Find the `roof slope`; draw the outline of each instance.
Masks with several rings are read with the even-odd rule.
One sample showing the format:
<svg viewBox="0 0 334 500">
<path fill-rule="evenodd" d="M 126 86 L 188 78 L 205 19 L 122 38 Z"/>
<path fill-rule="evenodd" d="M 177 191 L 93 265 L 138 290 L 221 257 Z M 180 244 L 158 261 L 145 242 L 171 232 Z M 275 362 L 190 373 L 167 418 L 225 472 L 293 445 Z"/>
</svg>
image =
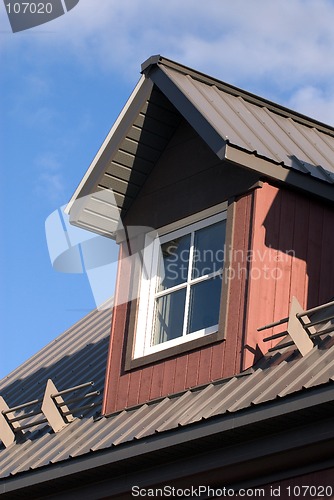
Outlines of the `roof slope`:
<svg viewBox="0 0 334 500">
<path fill-rule="evenodd" d="M 128 210 L 182 119 L 187 120 L 220 160 L 232 161 L 281 181 L 299 183 L 289 177 L 291 172 L 332 187 L 334 180 L 334 129 L 317 121 L 159 56 L 154 56 L 142 65 L 143 75 L 73 196 L 67 208 L 73 223 L 112 237 L 118 223 L 117 208 L 121 215 Z M 110 198 L 97 194 L 107 190 L 113 190 Z M 87 195 L 85 202 L 76 205 L 76 200 Z M 332 189 L 328 195 L 328 187 L 321 194 L 333 197 Z M 253 158 L 265 160 L 264 165 L 255 162 Z M 313 189 L 310 183 L 306 189 Z"/>
<path fill-rule="evenodd" d="M 110 331 L 111 309 L 107 308 L 102 310 L 94 310 L 54 340 L 7 376 L 0 381 L 0 394 L 4 399 L 9 407 L 20 405 L 43 397 L 47 380 L 51 378 L 58 390 L 63 390 L 89 382 L 94 382 L 94 390 L 102 393 L 104 385 L 106 362 Z M 102 396 L 98 395 L 95 399 L 96 406 L 93 411 L 85 413 L 89 415 L 100 410 Z M 34 439 L 34 433 L 30 431 L 26 434 L 29 439 Z"/>
<path fill-rule="evenodd" d="M 234 90 L 226 85 L 222 85 L 200 81 L 193 76 L 177 71 L 167 66 L 162 66 L 163 71 L 169 78 L 183 93 L 225 142 L 236 147 L 284 165 L 328 182 L 334 183 L 334 132 L 329 126 L 327 130 L 318 123 L 312 121 L 265 100 L 255 99 L 241 91 Z M 223 152 L 215 152 L 223 158 Z"/>
<path fill-rule="evenodd" d="M 320 403 L 334 404 L 334 335 L 328 335 L 303 358 L 295 348 L 286 348 L 264 357 L 256 368 L 241 375 L 180 393 L 108 416 L 96 418 L 91 411 L 76 419 L 60 432 L 54 434 L 47 424 L 35 431 L 27 433 L 25 439 L 6 448 L 0 447 L 1 476 L 0 483 L 0 493 L 9 490 L 13 476 L 21 479 L 21 474 L 30 470 L 38 471 L 59 465 L 63 466 L 60 473 L 64 475 L 63 464 L 72 463 L 77 458 L 94 455 L 106 449 L 113 453 L 132 442 L 134 446 L 143 441 L 146 447 L 150 439 L 181 428 L 189 428 L 221 417 L 221 430 L 245 425 L 253 420 L 263 421 L 266 407 L 276 408 L 278 412 L 286 414 L 299 408 L 311 408 Z M 101 386 L 107 349 L 106 342 L 109 333 L 106 325 L 110 319 L 106 311 L 94 311 L 1 382 L 1 392 L 13 405 L 26 398 L 26 390 L 31 397 L 38 396 L 44 384 L 43 378 L 51 375 L 61 388 L 92 378 L 97 381 L 97 386 Z M 241 415 L 240 424 L 237 418 Z"/>
</svg>

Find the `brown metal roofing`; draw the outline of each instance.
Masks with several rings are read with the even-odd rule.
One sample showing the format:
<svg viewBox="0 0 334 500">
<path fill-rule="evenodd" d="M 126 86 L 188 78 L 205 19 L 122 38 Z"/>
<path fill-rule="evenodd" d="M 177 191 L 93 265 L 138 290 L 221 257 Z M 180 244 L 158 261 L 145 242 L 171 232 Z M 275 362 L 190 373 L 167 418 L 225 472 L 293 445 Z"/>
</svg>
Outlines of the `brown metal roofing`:
<svg viewBox="0 0 334 500">
<path fill-rule="evenodd" d="M 334 136 L 333 131 L 329 126 L 326 132 L 314 122 L 309 121 L 307 125 L 302 122 L 300 116 L 292 112 L 283 114 L 281 107 L 268 104 L 265 100 L 253 102 L 248 95 L 240 91 L 239 95 L 230 93 L 226 85 L 222 88 L 217 85 L 202 81 L 189 74 L 185 74 L 165 65 L 161 64 L 161 68 L 178 89 L 185 95 L 193 105 L 226 142 L 236 147 L 263 157 L 277 163 L 281 163 L 285 166 L 313 176 L 327 182 L 334 183 Z"/>
<path fill-rule="evenodd" d="M 253 370 L 227 380 L 223 380 L 177 394 L 105 417 L 94 418 L 92 411 L 77 419 L 58 433 L 53 433 L 47 424 L 32 432 L 27 432 L 24 439 L 6 448 L 0 445 L 1 478 L 71 460 L 81 456 L 143 439 L 148 439 L 156 435 L 219 417 L 223 419 L 254 408 L 265 408 L 269 402 L 279 405 L 294 394 L 314 394 L 315 388 L 330 387 L 333 400 L 334 390 L 334 335 L 327 335 L 309 354 L 302 358 L 294 348 L 287 348 L 270 355 L 265 356 Z M 1 394 L 13 405 L 26 399 L 27 394 L 31 397 L 39 397 L 43 391 L 45 378 L 51 376 L 62 389 L 89 379 L 96 380 L 99 387 L 102 383 L 109 332 L 109 311 L 94 311 L 32 358 L 1 382 Z"/>
<path fill-rule="evenodd" d="M 144 64 L 144 74 L 142 78 L 79 186 L 68 207 L 73 222 L 88 228 L 111 236 L 116 227 L 112 215 L 108 215 L 109 207 L 97 202 L 93 194 L 104 189 L 112 189 L 119 209 L 123 212 L 128 209 L 183 117 L 189 122 L 220 159 L 224 159 L 226 145 L 263 158 L 267 161 L 293 171 L 330 184 L 334 183 L 334 129 L 302 115 L 168 60 L 158 56 Z M 73 209 L 75 199 L 88 195 L 84 209 L 78 212 Z"/>
<path fill-rule="evenodd" d="M 10 407 L 16 406 L 43 397 L 47 380 L 51 378 L 59 391 L 90 381 L 94 381 L 94 390 L 103 392 L 106 363 L 106 359 L 110 332 L 111 314 L 111 307 L 99 310 L 94 310 L 54 340 L 7 376 L 0 381 L 0 394 Z M 93 413 L 101 408 L 97 407 Z M 102 396 L 97 399 L 101 400 Z"/>
</svg>

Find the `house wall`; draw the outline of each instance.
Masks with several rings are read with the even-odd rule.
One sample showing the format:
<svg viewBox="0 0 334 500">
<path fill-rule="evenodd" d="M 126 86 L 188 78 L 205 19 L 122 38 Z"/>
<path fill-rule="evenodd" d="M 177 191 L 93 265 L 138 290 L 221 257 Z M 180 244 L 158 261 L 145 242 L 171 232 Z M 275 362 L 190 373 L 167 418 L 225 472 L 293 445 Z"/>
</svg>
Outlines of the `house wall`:
<svg viewBox="0 0 334 500">
<path fill-rule="evenodd" d="M 222 306 L 224 312 L 227 306 L 233 311 L 219 327 L 224 330 L 226 339 L 182 353 L 167 358 L 138 368 L 128 369 L 126 365 L 127 351 L 131 350 L 131 340 L 135 326 L 136 299 L 127 302 L 123 299 L 135 285 L 134 270 L 129 259 L 123 259 L 127 251 L 126 245 L 122 243 L 115 301 L 118 305 L 114 308 L 111 332 L 111 338 L 104 399 L 104 413 L 112 412 L 218 379 L 240 371 L 241 365 L 241 343 L 245 303 L 245 280 L 232 280 L 224 284 L 228 289 L 225 294 L 227 300 Z M 234 166 L 225 164 L 218 159 L 187 124 L 183 123 L 178 130 L 135 201 L 124 222 L 128 227 L 137 225 L 153 227 L 160 227 L 225 201 L 237 193 L 246 193 L 236 198 L 233 204 L 234 220 L 233 235 L 231 223 L 230 230 L 234 248 L 240 249 L 241 255 L 245 255 L 250 239 L 250 225 L 254 186 L 258 180 L 257 174 L 246 172 Z M 237 261 L 231 265 L 238 265 Z"/>
<path fill-rule="evenodd" d="M 153 169 L 137 197 L 133 202 L 122 222 L 127 226 L 146 226 L 154 228 L 159 228 L 203 210 L 243 193 L 247 192 L 259 180 L 259 174 L 251 171 L 246 171 L 234 165 L 221 161 L 210 149 L 186 121 L 182 121 L 167 147 Z"/>
<path fill-rule="evenodd" d="M 246 280 L 235 279 L 223 285 L 228 286 L 227 315 L 226 325 L 221 325 L 225 330 L 225 339 L 187 352 L 181 353 L 136 369 L 125 370 L 125 362 L 128 338 L 132 327 L 129 319 L 133 310 L 136 306 L 136 300 L 114 306 L 108 365 L 104 398 L 104 407 L 103 412 L 107 414 L 115 411 L 174 393 L 240 372 L 241 368 L 242 336 L 244 329 L 244 314 L 246 294 Z M 233 247 L 241 252 L 237 255 L 244 255 L 249 245 L 250 233 L 250 224 L 254 194 L 251 192 L 235 200 L 234 215 Z M 117 289 L 119 293 L 126 293 L 125 289 L 130 290 L 132 269 L 129 259 L 123 259 L 124 245 L 121 249 Z M 240 265 L 240 261 L 236 260 L 230 263 L 236 274 L 236 266 Z M 117 304 L 119 300 L 116 292 L 115 300 Z"/>
<path fill-rule="evenodd" d="M 261 189 L 255 191 L 253 222 L 252 247 L 253 253 L 249 256 L 250 268 L 247 308 L 246 344 L 244 353 L 243 368 L 250 366 L 254 363 L 254 351 L 267 352 L 271 344 L 261 342 L 263 338 L 284 330 L 283 326 L 257 333 L 257 328 L 288 316 L 290 303 L 293 296 L 297 298 L 303 308 L 310 308 L 330 300 L 334 295 L 334 267 L 333 263 L 334 241 L 333 225 L 334 221 L 334 210 L 323 203 L 299 193 L 264 183 Z"/>
<path fill-rule="evenodd" d="M 311 307 L 328 300 L 334 295 L 334 267 L 331 263 L 334 247 L 334 213 L 332 209 L 304 195 L 265 183 L 260 186 L 255 174 L 218 160 L 188 125 L 182 123 L 133 204 L 124 222 L 128 226 L 142 225 L 157 228 L 227 200 L 236 195 L 230 205 L 230 216 L 233 211 L 233 223 L 230 227 L 229 242 L 219 329 L 224 335 L 207 345 L 192 344 L 186 352 L 175 352 L 145 365 L 129 365 L 128 360 L 132 350 L 136 319 L 137 299 L 126 300 L 139 278 L 129 259 L 123 259 L 127 251 L 126 244 L 122 244 L 115 306 L 113 316 L 109 357 L 107 370 L 103 412 L 110 413 L 225 377 L 233 376 L 251 365 L 271 347 L 270 343 L 263 343 L 262 338 L 279 332 L 279 328 L 258 332 L 259 327 L 288 316 L 290 300 L 295 295 L 303 307 Z"/>
</svg>

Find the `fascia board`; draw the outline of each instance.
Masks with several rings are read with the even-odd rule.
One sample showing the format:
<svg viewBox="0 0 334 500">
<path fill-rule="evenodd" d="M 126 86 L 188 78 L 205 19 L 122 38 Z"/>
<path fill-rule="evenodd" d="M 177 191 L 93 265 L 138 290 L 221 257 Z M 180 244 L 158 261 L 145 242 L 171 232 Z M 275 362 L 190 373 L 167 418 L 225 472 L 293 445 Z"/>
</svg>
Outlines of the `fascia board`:
<svg viewBox="0 0 334 500">
<path fill-rule="evenodd" d="M 284 165 L 276 163 L 270 159 L 261 157 L 251 152 L 247 152 L 230 143 L 214 125 L 210 120 L 210 116 L 205 116 L 196 103 L 187 93 L 187 89 L 178 83 L 177 79 L 173 79 L 173 71 L 167 65 L 165 68 L 161 61 L 157 66 L 152 65 L 147 74 L 167 97 L 218 157 L 221 160 L 229 160 L 244 167 L 255 171 L 272 179 L 280 181 L 292 186 L 314 194 L 330 201 L 334 201 L 334 190 L 332 185 L 328 183 L 322 182 L 310 176 L 296 172 Z"/>
<path fill-rule="evenodd" d="M 225 159 L 242 167 L 259 173 L 270 179 L 284 183 L 290 186 L 322 198 L 333 203 L 334 201 L 334 191 L 333 184 L 322 182 L 308 175 L 298 173 L 281 164 L 274 163 L 274 162 L 251 153 L 242 150 L 230 144 L 227 144 L 225 150 Z"/>
<path fill-rule="evenodd" d="M 166 432 L 134 442 L 129 443 L 119 447 L 94 452 L 78 458 L 65 461 L 33 471 L 9 478 L 0 481 L 0 495 L 48 481 L 57 479 L 91 470 L 134 457 L 188 443 L 203 438 L 220 434 L 224 432 L 258 423 L 305 409 L 316 407 L 325 403 L 332 402 L 334 398 L 334 387 L 333 382 L 317 388 L 303 391 L 292 396 L 249 408 L 245 411 L 224 415 L 196 424 L 178 428 L 170 432 Z M 334 430 L 332 426 L 323 426 L 320 433 L 304 433 L 298 434 L 298 439 L 290 445 L 299 446 L 315 443 L 321 440 L 334 438 Z"/>
<path fill-rule="evenodd" d="M 74 203 L 78 198 L 91 194 L 96 187 L 99 179 L 106 167 L 106 164 L 114 153 L 116 153 L 119 146 L 150 94 L 154 84 L 142 74 L 140 79 L 114 124 L 110 130 L 107 136 L 89 167 L 65 209 L 65 213 L 69 215 Z"/>
</svg>

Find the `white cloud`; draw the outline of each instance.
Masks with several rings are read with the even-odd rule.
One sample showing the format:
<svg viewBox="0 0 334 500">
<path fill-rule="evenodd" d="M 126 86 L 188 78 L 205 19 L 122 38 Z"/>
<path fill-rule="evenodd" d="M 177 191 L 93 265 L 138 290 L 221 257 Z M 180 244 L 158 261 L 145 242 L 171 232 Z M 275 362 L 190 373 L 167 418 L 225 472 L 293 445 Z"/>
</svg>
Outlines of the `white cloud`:
<svg viewBox="0 0 334 500">
<path fill-rule="evenodd" d="M 233 0 L 209 0 L 202 2 L 195 0 L 170 0 L 166 2 L 155 0 L 98 0 L 80 0 L 79 4 L 67 14 L 48 24 L 34 29 L 35 36 L 21 36 L 21 43 L 28 43 L 41 61 L 55 58 L 58 62 L 65 52 L 89 71 L 99 70 L 107 74 L 118 72 L 125 78 L 134 80 L 139 74 L 140 63 L 152 54 L 159 53 L 217 77 L 286 104 L 290 101 L 291 94 L 297 95 L 302 89 L 311 87 L 329 98 L 332 89 L 328 82 L 334 82 L 334 66 L 331 61 L 334 50 L 334 2 L 328 0 L 282 0 L 273 3 L 266 0 Z M 302 104 L 302 100 L 295 99 L 296 105 Z"/>
<path fill-rule="evenodd" d="M 62 170 L 62 164 L 57 155 L 51 152 L 45 152 L 38 155 L 35 159 L 34 163 L 37 168 L 38 174 L 37 172 L 35 183 L 35 191 L 37 195 L 53 202 L 54 204 L 63 200 L 66 190 L 66 182 Z"/>
<path fill-rule="evenodd" d="M 321 89 L 311 86 L 300 87 L 296 92 L 292 94 L 287 104 L 290 108 L 298 110 L 304 114 L 312 117 L 328 124 L 334 126 L 334 87 L 332 88 L 332 92 L 329 94 Z"/>
<path fill-rule="evenodd" d="M 299 72 L 308 73 L 316 69 L 326 73 L 333 71 L 326 56 L 330 56 L 334 41 L 334 32 L 332 28 L 334 19 L 334 4 L 325 0 L 282 0 L 278 2 L 269 2 L 265 0 L 255 0 L 248 2 L 241 0 L 228 1 L 220 0 L 209 0 L 205 3 L 192 0 L 161 2 L 154 0 L 125 0 L 121 2 L 113 0 L 81 0 L 77 7 L 67 15 L 55 21 L 64 39 L 75 47 L 84 46 L 89 52 L 97 55 L 109 53 L 109 57 L 103 61 L 105 65 L 121 63 L 124 67 L 142 50 L 160 48 L 197 63 L 209 59 L 221 68 L 225 62 L 242 71 L 244 67 L 248 72 L 250 68 L 263 74 L 266 68 L 271 69 L 283 64 L 291 69 L 297 66 Z M 206 50 L 199 54 L 193 44 L 196 40 L 199 47 L 202 43 Z M 252 64 L 261 62 L 265 63 L 263 67 Z"/>
</svg>

